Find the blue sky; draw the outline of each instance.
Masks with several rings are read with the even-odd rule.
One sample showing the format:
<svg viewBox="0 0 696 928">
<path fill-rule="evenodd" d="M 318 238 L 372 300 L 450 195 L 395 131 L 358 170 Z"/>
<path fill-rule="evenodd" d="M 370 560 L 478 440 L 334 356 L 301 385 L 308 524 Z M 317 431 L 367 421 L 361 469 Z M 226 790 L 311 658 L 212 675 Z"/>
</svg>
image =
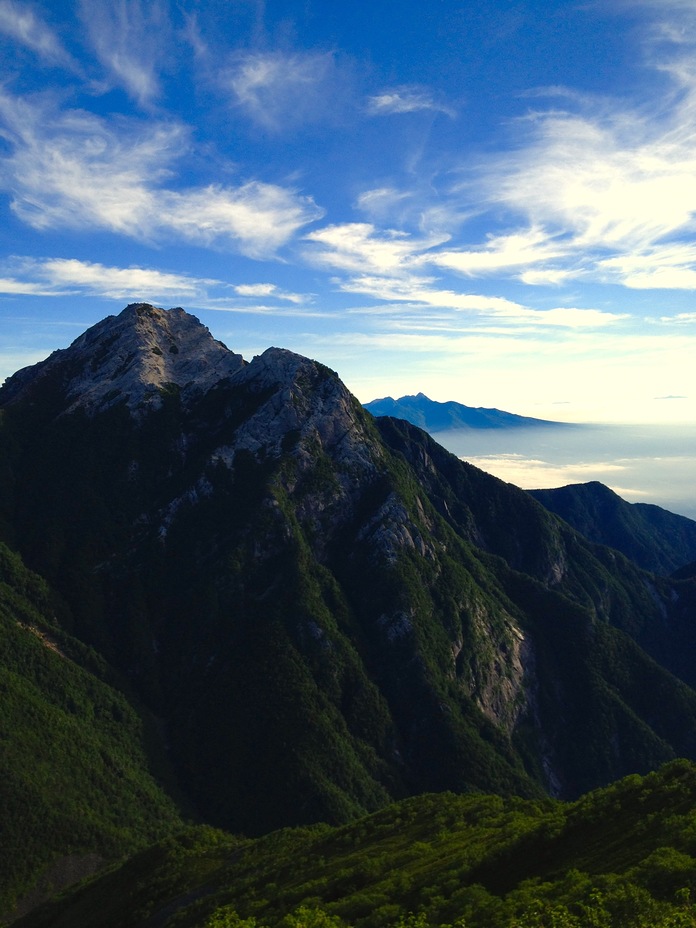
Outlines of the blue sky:
<svg viewBox="0 0 696 928">
<path fill-rule="evenodd" d="M 422 391 L 434 398 L 571 421 L 696 422 L 696 53 L 696 4 L 691 0 L 613 0 L 578 2 L 373 0 L 370 4 L 331 4 L 314 0 L 83 0 L 35 3 L 0 0 L 0 378 L 68 344 L 89 325 L 139 299 L 193 311 L 227 346 L 249 358 L 275 344 L 331 365 L 361 401 Z"/>
</svg>

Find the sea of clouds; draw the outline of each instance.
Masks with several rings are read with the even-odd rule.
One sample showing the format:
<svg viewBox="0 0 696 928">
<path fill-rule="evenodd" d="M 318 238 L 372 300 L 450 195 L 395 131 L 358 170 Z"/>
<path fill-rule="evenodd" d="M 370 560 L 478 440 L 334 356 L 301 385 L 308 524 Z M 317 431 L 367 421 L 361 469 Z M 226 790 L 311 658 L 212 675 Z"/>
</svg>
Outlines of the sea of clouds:
<svg viewBox="0 0 696 928">
<path fill-rule="evenodd" d="M 439 431 L 434 437 L 438 442 L 461 458 L 502 479 L 525 489 L 553 488 L 571 484 L 599 481 L 609 487 L 627 501 L 655 504 L 673 512 L 696 520 L 696 427 L 665 425 L 584 425 L 553 428 Z"/>
</svg>

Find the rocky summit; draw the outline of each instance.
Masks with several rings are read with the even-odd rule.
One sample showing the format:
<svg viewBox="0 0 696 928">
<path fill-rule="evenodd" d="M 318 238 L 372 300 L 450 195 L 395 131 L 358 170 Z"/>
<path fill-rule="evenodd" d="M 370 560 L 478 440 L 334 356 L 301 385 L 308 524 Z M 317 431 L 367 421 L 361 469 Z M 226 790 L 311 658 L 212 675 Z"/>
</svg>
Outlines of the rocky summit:
<svg viewBox="0 0 696 928">
<path fill-rule="evenodd" d="M 645 772 L 676 756 L 696 757 L 696 673 L 689 657 L 696 643 L 696 582 L 655 576 L 612 549 L 590 542 L 528 494 L 459 460 L 408 421 L 372 417 L 325 365 L 275 347 L 247 362 L 220 343 L 192 315 L 136 303 L 87 331 L 68 348 L 10 378 L 0 392 L 0 537 L 34 581 L 15 569 L 15 598 L 43 583 L 41 604 L 22 625 L 33 649 L 48 641 L 67 641 L 46 659 L 80 665 L 74 705 L 92 705 L 89 678 L 113 688 L 147 731 L 139 762 L 182 813 L 250 834 L 312 821 L 344 822 L 398 798 L 423 792 L 485 790 L 507 795 L 573 797 L 626 773 Z M 41 737 L 39 711 L 23 721 L 22 737 Z M 37 674 L 36 666 L 23 660 L 13 672 Z M 85 835 L 81 848 L 91 852 L 99 839 Z M 122 801 L 138 815 L 134 790 Z"/>
<path fill-rule="evenodd" d="M 239 370 L 244 364 L 243 359 L 212 338 L 208 329 L 195 317 L 178 308 L 165 311 L 143 303 L 130 304 L 116 317 L 110 316 L 77 338 L 69 348 L 56 351 L 45 361 L 23 370 L 8 380 L 3 389 L 8 401 L 19 400 L 40 385 L 48 382 L 65 397 L 65 413 L 82 409 L 93 412 L 124 401 L 132 410 L 161 404 L 161 391 L 174 388 L 181 391 L 185 398 L 193 391 L 203 391 L 221 379 Z"/>
</svg>

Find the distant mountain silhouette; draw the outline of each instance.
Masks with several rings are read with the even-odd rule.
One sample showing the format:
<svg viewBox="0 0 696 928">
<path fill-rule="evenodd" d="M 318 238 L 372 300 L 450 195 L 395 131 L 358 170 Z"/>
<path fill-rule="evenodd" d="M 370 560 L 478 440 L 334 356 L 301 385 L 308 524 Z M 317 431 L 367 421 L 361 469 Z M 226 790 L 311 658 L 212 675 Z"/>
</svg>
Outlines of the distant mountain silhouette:
<svg viewBox="0 0 696 928">
<path fill-rule="evenodd" d="M 415 395 L 407 395 L 395 400 L 391 397 L 373 400 L 363 406 L 374 416 L 389 416 L 403 419 L 431 433 L 455 429 L 496 429 L 537 427 L 560 428 L 571 427 L 564 423 L 526 417 L 499 410 L 495 408 L 471 407 L 453 401 L 441 402 L 431 400 L 422 392 Z"/>
</svg>

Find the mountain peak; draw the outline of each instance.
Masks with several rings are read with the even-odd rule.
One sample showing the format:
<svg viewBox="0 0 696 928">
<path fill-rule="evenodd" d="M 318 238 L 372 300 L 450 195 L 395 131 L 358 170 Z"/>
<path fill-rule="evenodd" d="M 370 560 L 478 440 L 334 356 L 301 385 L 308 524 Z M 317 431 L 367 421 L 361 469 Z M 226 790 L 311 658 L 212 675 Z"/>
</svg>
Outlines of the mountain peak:
<svg viewBox="0 0 696 928">
<path fill-rule="evenodd" d="M 395 400 L 391 396 L 365 403 L 365 408 L 375 416 L 389 416 L 403 419 L 431 433 L 456 429 L 489 429 L 539 427 L 563 427 L 563 423 L 526 417 L 493 408 L 471 407 L 452 401 L 443 402 L 432 400 L 421 391 L 416 394 L 406 395 Z"/>
<path fill-rule="evenodd" d="M 221 378 L 232 375 L 245 365 L 244 360 L 211 335 L 210 331 L 194 316 L 179 308 L 165 310 L 146 303 L 132 303 L 116 316 L 109 316 L 80 335 L 68 348 L 55 351 L 44 361 L 18 372 L 6 382 L 0 394 L 0 401 L 7 403 L 26 396 L 41 384 L 48 384 L 64 398 L 63 413 L 82 409 L 91 412 L 124 402 L 131 410 L 157 408 L 161 403 L 162 391 L 175 386 L 184 395 L 204 391 Z"/>
</svg>

